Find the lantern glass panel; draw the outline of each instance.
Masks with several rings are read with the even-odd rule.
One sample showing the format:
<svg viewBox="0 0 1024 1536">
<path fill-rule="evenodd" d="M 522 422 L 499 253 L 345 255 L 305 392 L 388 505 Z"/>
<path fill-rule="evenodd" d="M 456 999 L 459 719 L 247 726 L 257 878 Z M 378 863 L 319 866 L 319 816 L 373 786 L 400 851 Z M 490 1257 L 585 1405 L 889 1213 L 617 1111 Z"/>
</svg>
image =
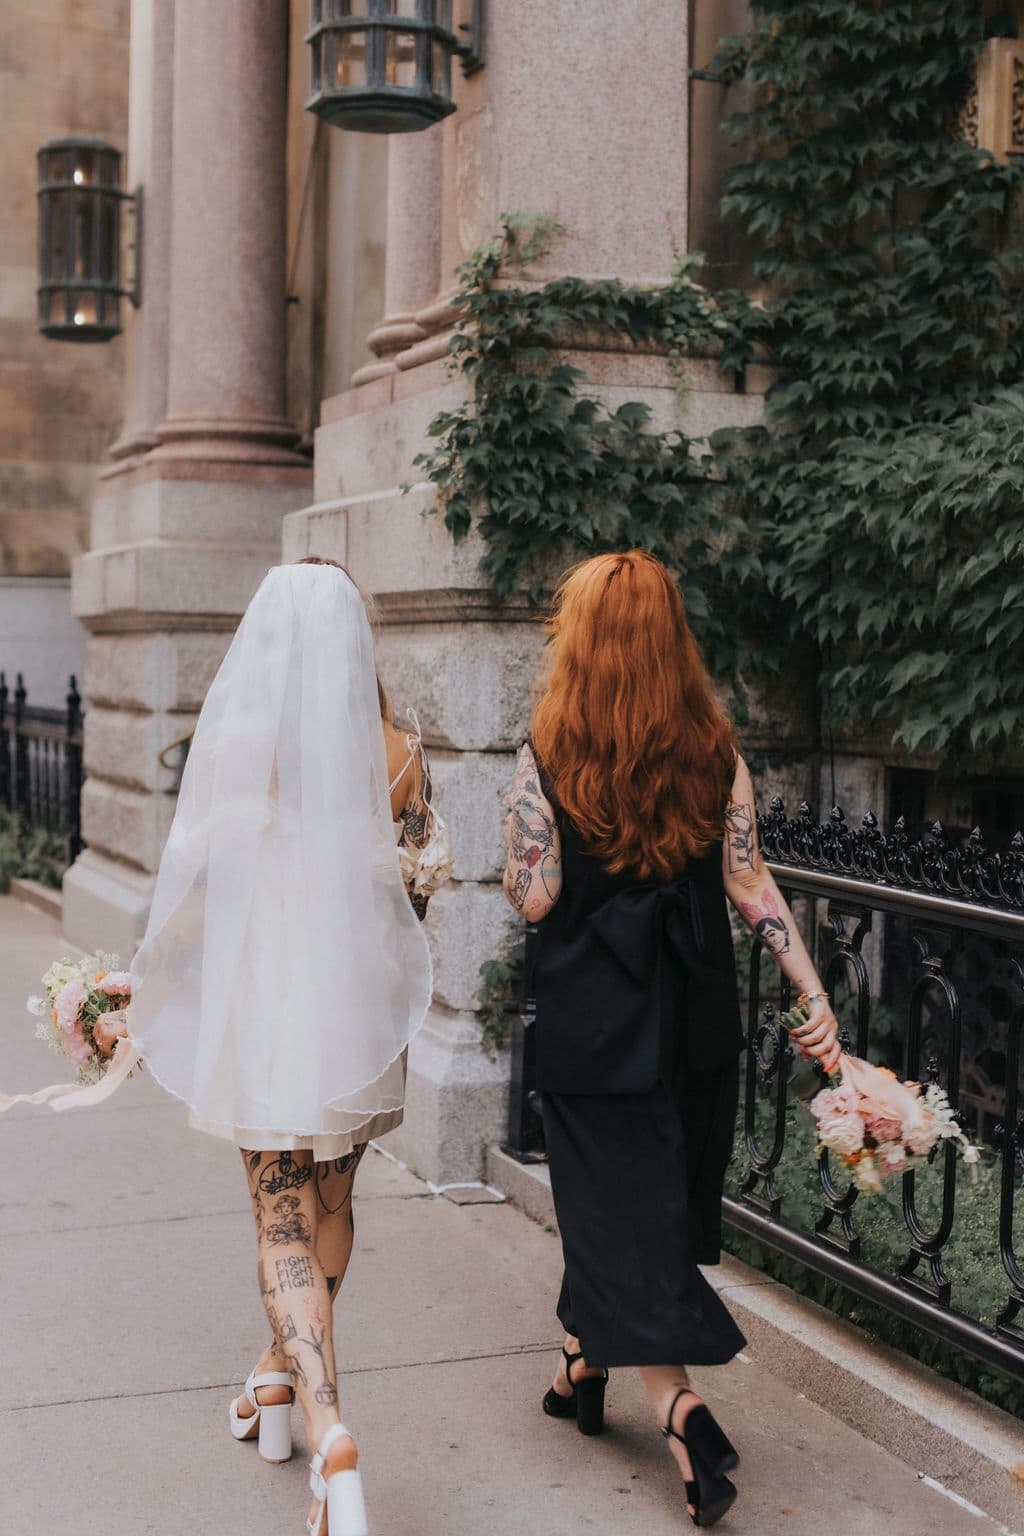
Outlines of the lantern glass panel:
<svg viewBox="0 0 1024 1536">
<path fill-rule="evenodd" d="M 67 155 L 64 151 L 47 150 L 43 155 L 41 175 L 44 182 L 50 182 L 68 179 Z"/>
<path fill-rule="evenodd" d="M 435 20 L 437 25 L 450 32 L 452 28 L 452 0 L 435 0 Z"/>
<path fill-rule="evenodd" d="M 118 188 L 120 184 L 120 174 L 119 157 L 115 151 L 106 151 L 100 155 L 100 179 L 103 184 L 112 188 Z"/>
<path fill-rule="evenodd" d="M 343 20 L 353 17 L 360 17 L 368 15 L 368 0 L 323 0 L 326 18 L 332 20 Z"/>
<path fill-rule="evenodd" d="M 94 184 L 97 178 L 97 163 L 98 157 L 95 150 L 77 146 L 72 153 L 72 167 L 71 180 L 77 186 L 86 186 Z"/>
<path fill-rule="evenodd" d="M 80 279 L 93 276 L 94 254 L 95 250 L 97 206 L 95 197 L 77 198 L 74 213 L 74 231 L 73 271 L 75 276 Z"/>
<path fill-rule="evenodd" d="M 412 89 L 417 85 L 416 51 L 416 34 L 396 31 L 387 31 L 386 38 L 385 79 L 388 86 Z"/>
<path fill-rule="evenodd" d="M 432 77 L 432 88 L 435 95 L 447 97 L 451 91 L 451 56 L 446 46 L 435 40 L 432 45 L 433 62 Z"/>
<path fill-rule="evenodd" d="M 67 324 L 69 319 L 68 306 L 68 293 L 62 289 L 52 291 L 47 295 L 46 312 L 47 323 L 61 325 Z"/>
<path fill-rule="evenodd" d="M 351 31 L 337 34 L 330 39 L 336 49 L 336 56 L 333 67 L 333 83 L 336 88 L 358 87 L 367 85 L 367 34 L 363 31 Z M 329 46 L 327 59 L 333 50 Z"/>
<path fill-rule="evenodd" d="M 50 204 L 48 239 L 44 251 L 43 266 L 45 279 L 61 282 L 67 278 L 69 258 L 68 241 L 71 194 L 65 190 L 48 194 L 47 200 Z"/>
<path fill-rule="evenodd" d="M 90 290 L 78 290 L 75 294 L 73 300 L 73 324 L 77 327 L 98 324 L 100 314 L 97 294 Z"/>
</svg>

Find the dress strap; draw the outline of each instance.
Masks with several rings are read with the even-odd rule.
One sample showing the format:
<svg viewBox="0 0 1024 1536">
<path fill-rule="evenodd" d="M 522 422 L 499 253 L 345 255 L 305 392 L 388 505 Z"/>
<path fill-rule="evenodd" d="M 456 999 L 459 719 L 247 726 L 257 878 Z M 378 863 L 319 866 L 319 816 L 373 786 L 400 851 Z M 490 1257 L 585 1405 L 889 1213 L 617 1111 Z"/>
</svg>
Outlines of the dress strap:
<svg viewBox="0 0 1024 1536">
<path fill-rule="evenodd" d="M 413 728 L 406 736 L 406 742 L 409 754 L 408 758 L 404 761 L 398 773 L 389 786 L 389 795 L 393 793 L 410 766 L 415 762 L 418 754 L 422 753 L 422 734 L 417 715 L 414 710 L 409 710 L 408 715 L 409 722 Z"/>
</svg>

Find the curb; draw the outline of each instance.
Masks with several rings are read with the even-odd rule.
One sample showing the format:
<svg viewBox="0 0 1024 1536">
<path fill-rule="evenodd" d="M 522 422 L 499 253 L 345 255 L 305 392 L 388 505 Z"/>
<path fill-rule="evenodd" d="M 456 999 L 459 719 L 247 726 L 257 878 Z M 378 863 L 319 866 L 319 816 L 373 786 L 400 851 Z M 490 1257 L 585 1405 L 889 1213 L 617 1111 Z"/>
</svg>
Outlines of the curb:
<svg viewBox="0 0 1024 1536">
<path fill-rule="evenodd" d="M 35 880 L 22 878 L 12 878 L 10 885 L 9 894 L 19 900 L 37 909 L 61 923 L 63 918 L 63 903 L 62 892 L 58 889 L 50 888 Z"/>
<path fill-rule="evenodd" d="M 1009 1533 L 1024 1531 L 1024 1426 L 1014 1417 L 865 1334 L 862 1330 L 727 1254 L 720 1265 L 704 1272 L 723 1297 L 747 1337 L 750 1356 L 786 1383 L 977 1512 L 1007 1523 Z M 543 1225 L 556 1224 L 547 1165 L 521 1164 L 494 1146 L 487 1153 L 487 1182 L 503 1192 L 509 1202 Z"/>
</svg>

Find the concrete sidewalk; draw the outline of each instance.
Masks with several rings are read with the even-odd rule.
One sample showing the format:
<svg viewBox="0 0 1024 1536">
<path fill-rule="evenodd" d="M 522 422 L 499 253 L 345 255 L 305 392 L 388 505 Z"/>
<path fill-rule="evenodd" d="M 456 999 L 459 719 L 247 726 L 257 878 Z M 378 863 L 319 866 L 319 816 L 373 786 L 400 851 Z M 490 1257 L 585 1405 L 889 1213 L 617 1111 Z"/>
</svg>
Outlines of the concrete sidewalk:
<svg viewBox="0 0 1024 1536">
<path fill-rule="evenodd" d="M 62 1115 L 19 1107 L 0 1119 L 3 1369 L 0 1379 L 0 1534 L 6 1536 L 299 1536 L 304 1524 L 306 1469 L 300 1446 L 291 1464 L 272 1469 L 227 1434 L 226 1407 L 266 1339 L 254 1271 L 254 1238 L 238 1151 L 187 1129 L 182 1108 L 140 1076 L 106 1106 Z M 368 1154 L 357 1187 L 357 1249 L 335 1317 L 343 1412 L 359 1437 L 373 1536 L 665 1536 L 688 1528 L 680 1482 L 633 1372 L 616 1372 L 609 1387 L 609 1434 L 591 1441 L 539 1412 L 559 1336 L 552 1309 L 560 1270 L 557 1239 L 505 1204 L 455 1204 L 380 1154 Z M 1006 1529 L 922 1484 L 910 1469 L 777 1381 L 748 1357 L 725 1369 L 694 1373 L 741 1452 L 740 1499 L 721 1532 L 754 1536 L 986 1536 Z M 61 1064 L 34 1041 L 23 1000 L 63 945 L 51 919 L 9 898 L 0 898 L 0 1079 L 5 1087 L 32 1088 L 61 1075 Z"/>
</svg>

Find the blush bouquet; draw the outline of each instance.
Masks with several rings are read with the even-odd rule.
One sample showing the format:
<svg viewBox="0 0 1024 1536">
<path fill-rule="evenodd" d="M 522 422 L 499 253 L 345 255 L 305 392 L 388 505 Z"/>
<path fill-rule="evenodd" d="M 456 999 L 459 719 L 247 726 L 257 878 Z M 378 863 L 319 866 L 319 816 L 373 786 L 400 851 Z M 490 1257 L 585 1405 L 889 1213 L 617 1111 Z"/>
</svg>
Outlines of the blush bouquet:
<svg viewBox="0 0 1024 1536">
<path fill-rule="evenodd" d="M 887 1176 L 905 1173 L 927 1158 L 939 1142 L 952 1142 L 967 1164 L 977 1162 L 980 1154 L 963 1133 L 946 1093 L 937 1085 L 900 1081 L 892 1071 L 844 1053 L 828 1087 L 822 1088 L 810 1102 L 809 1109 L 817 1127 L 819 1146 L 833 1153 L 847 1167 L 853 1184 L 867 1195 L 879 1191 Z M 789 1031 L 807 1024 L 808 1013 L 799 1007 L 781 1016 L 781 1022 Z"/>
<path fill-rule="evenodd" d="M 111 1029 L 100 1032 L 108 1041 L 110 1033 L 116 1033 L 131 998 L 131 981 L 128 973 L 118 969 L 118 957 L 100 952 L 75 961 L 66 958 L 53 963 L 42 978 L 45 995 L 28 998 L 28 1011 L 40 1020 L 35 1033 L 56 1053 L 62 1055 L 77 1067 L 75 1082 L 81 1085 L 95 1085 L 102 1079 L 110 1065 L 109 1043 L 102 1047 L 95 1034 L 101 1017 Z M 105 1018 L 117 1014 L 119 1018 Z"/>
</svg>

